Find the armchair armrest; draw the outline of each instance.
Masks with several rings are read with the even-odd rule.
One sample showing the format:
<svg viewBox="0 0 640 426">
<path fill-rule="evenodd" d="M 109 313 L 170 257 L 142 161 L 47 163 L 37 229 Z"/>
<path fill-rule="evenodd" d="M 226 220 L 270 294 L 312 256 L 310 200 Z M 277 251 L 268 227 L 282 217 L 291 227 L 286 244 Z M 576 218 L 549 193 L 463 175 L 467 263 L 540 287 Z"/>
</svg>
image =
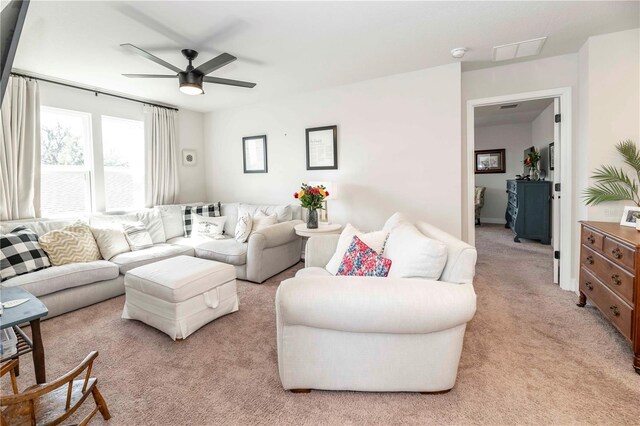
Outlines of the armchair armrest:
<svg viewBox="0 0 640 426">
<path fill-rule="evenodd" d="M 280 223 L 266 227 L 251 234 L 248 240 L 248 249 L 250 252 L 254 248 L 264 249 L 279 246 L 295 240 L 295 239 L 300 238 L 295 231 L 295 226 L 303 222 L 300 220 L 294 220 Z"/>
<path fill-rule="evenodd" d="M 464 324 L 473 318 L 476 310 L 476 296 L 472 284 L 457 284 L 421 279 L 401 278 L 345 277 L 307 277 L 288 279 L 281 283 L 277 291 L 276 304 L 279 325 L 296 325 L 341 331 L 360 333 L 378 333 L 423 334 L 445 330 Z"/>
<path fill-rule="evenodd" d="M 305 267 L 320 267 L 324 268 L 332 257 L 336 250 L 340 234 L 333 234 L 331 235 L 324 235 L 314 236 L 308 239 L 305 249 Z"/>
</svg>

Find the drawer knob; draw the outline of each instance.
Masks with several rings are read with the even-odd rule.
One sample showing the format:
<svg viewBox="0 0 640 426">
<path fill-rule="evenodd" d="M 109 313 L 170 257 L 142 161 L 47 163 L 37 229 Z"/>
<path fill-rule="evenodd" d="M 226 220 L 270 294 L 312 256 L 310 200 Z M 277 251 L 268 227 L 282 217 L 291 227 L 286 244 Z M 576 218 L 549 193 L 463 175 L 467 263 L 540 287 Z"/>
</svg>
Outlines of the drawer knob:
<svg viewBox="0 0 640 426">
<path fill-rule="evenodd" d="M 591 291 L 593 291 L 594 287 L 592 283 L 590 281 L 586 281 L 588 282 L 585 282 L 585 286 Z"/>
<path fill-rule="evenodd" d="M 614 285 L 620 286 L 622 283 L 622 282 L 619 275 L 617 274 L 615 274 L 611 276 L 612 281 Z"/>
<path fill-rule="evenodd" d="M 619 316 L 620 314 L 620 312 L 617 306 L 616 305 L 612 305 L 611 307 L 610 305 L 610 310 L 611 310 L 613 315 L 615 316 Z"/>
<path fill-rule="evenodd" d="M 613 257 L 617 259 L 620 259 L 624 256 L 619 248 L 614 248 L 616 249 L 613 249 L 611 253 L 612 253 Z"/>
<path fill-rule="evenodd" d="M 589 255 L 590 256 L 587 256 L 585 260 L 586 260 L 586 261 L 589 265 L 593 265 L 594 263 L 593 256 Z"/>
<path fill-rule="evenodd" d="M 587 237 L 587 241 L 591 244 L 594 244 L 595 243 L 595 239 L 593 235 L 592 234 Z"/>
</svg>

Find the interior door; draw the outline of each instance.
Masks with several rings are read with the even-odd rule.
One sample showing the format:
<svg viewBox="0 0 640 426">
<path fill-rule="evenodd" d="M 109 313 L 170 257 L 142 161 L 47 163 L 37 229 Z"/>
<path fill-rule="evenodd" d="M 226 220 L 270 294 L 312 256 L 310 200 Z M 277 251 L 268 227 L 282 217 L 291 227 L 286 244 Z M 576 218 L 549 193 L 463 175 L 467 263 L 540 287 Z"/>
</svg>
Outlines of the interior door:
<svg viewBox="0 0 640 426">
<path fill-rule="evenodd" d="M 560 275 L 560 264 L 558 255 L 560 252 L 560 202 L 561 192 L 557 190 L 560 186 L 561 179 L 560 160 L 561 141 L 560 137 L 561 133 L 560 131 L 561 121 L 556 119 L 554 122 L 554 135 L 553 170 L 549 170 L 550 176 L 552 183 L 552 242 L 554 254 L 553 259 L 553 282 L 558 284 Z M 560 98 L 554 98 L 554 117 L 560 117 Z M 568 255 L 567 252 L 562 255 Z"/>
</svg>

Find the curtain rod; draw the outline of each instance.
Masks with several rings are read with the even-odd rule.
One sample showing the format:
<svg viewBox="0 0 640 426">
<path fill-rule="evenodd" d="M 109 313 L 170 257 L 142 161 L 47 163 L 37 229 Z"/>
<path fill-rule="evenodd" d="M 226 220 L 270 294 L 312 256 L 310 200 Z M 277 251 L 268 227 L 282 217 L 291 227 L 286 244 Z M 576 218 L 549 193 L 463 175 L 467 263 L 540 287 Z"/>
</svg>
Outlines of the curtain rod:
<svg viewBox="0 0 640 426">
<path fill-rule="evenodd" d="M 121 95 L 111 93 L 71 84 L 30 75 L 16 72 L 11 72 L 11 75 L 36 80 L 42 81 L 63 86 L 95 93 L 96 95 L 100 94 L 130 101 L 141 103 L 145 105 L 155 106 L 172 110 L 179 111 L 178 108 L 168 106 L 145 101 L 132 98 Z"/>
</svg>

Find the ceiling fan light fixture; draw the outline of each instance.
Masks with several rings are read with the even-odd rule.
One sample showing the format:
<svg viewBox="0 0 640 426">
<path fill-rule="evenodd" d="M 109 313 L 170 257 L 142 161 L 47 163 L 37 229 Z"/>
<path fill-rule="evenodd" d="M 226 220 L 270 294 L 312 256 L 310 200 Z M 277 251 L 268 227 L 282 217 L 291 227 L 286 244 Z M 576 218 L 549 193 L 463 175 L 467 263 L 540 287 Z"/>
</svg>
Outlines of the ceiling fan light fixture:
<svg viewBox="0 0 640 426">
<path fill-rule="evenodd" d="M 199 95 L 204 94 L 203 85 L 203 75 L 196 72 L 190 71 L 192 72 L 182 72 L 178 73 L 179 80 L 180 86 L 180 91 L 188 95 Z"/>
</svg>

